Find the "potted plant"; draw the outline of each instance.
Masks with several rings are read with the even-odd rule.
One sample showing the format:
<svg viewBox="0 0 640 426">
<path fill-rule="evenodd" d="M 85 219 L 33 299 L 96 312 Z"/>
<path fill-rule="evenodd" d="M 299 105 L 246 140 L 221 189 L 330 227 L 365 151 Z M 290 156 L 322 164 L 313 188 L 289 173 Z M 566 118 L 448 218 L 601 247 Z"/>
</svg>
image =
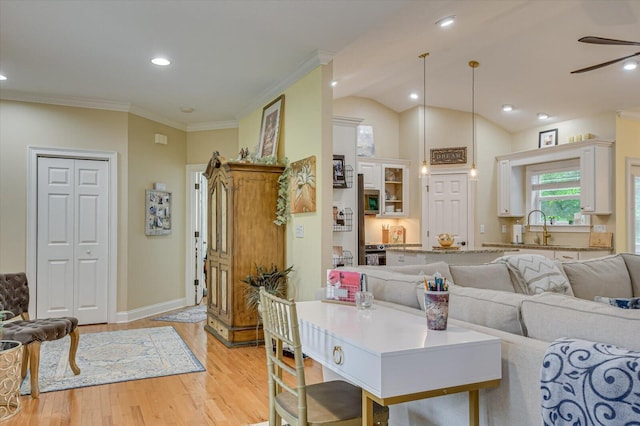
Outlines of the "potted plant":
<svg viewBox="0 0 640 426">
<path fill-rule="evenodd" d="M 288 275 L 293 269 L 293 265 L 283 270 L 279 270 L 275 264 L 272 264 L 270 268 L 265 267 L 262 265 L 256 265 L 256 272 L 247 276 L 243 281 L 247 284 L 245 291 L 245 297 L 248 308 L 258 310 L 260 298 L 260 290 L 263 286 L 267 292 L 282 298 L 286 297 L 288 279 Z"/>
</svg>

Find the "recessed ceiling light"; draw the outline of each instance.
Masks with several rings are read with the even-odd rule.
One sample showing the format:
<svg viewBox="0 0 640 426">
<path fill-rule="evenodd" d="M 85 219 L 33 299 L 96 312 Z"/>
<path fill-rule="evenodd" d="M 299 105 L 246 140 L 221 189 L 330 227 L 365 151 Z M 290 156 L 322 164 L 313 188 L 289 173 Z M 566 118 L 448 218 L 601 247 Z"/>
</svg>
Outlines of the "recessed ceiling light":
<svg viewBox="0 0 640 426">
<path fill-rule="evenodd" d="M 537 115 L 538 119 L 543 120 L 545 120 L 549 118 L 549 115 L 545 113 L 538 113 Z"/>
<path fill-rule="evenodd" d="M 337 86 L 338 83 L 337 80 L 333 80 L 332 82 L 331 80 L 331 86 L 333 87 Z"/>
<path fill-rule="evenodd" d="M 502 107 L 502 111 L 506 112 L 510 112 L 514 109 L 512 105 L 508 104 L 504 104 Z"/>
<path fill-rule="evenodd" d="M 417 100 L 419 97 L 420 96 L 416 93 L 412 93 L 408 96 L 413 100 Z"/>
<path fill-rule="evenodd" d="M 7 80 L 7 77 L 1 74 L 0 75 L 0 81 Z"/>
<path fill-rule="evenodd" d="M 623 69 L 626 70 L 633 70 L 637 68 L 638 66 L 638 62 L 636 61 L 626 61 L 623 65 Z"/>
<path fill-rule="evenodd" d="M 194 108 L 188 107 L 184 107 L 180 108 L 180 111 L 184 113 L 192 113 L 194 110 Z"/>
<path fill-rule="evenodd" d="M 452 25 L 455 21 L 455 15 L 450 15 L 452 16 L 448 16 L 437 21 L 436 22 L 435 24 L 441 27 L 446 27 Z"/>
<path fill-rule="evenodd" d="M 168 59 L 161 57 L 156 57 L 151 60 L 152 63 L 159 66 L 167 66 L 171 64 L 171 60 L 170 62 Z"/>
</svg>

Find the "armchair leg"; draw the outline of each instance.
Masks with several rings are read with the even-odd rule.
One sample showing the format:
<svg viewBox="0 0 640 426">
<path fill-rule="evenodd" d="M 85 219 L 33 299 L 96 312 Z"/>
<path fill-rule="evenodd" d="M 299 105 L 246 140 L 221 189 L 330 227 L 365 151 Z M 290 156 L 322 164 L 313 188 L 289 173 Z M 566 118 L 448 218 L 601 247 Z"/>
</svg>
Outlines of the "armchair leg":
<svg viewBox="0 0 640 426">
<path fill-rule="evenodd" d="M 76 363 L 76 355 L 78 347 L 79 341 L 79 332 L 77 326 L 70 334 L 71 344 L 70 342 L 69 363 L 71 368 L 75 375 L 80 375 L 80 370 Z"/>
<path fill-rule="evenodd" d="M 27 371 L 29 364 L 29 345 L 23 345 L 22 363 L 21 368 L 21 378 L 23 379 L 26 377 Z"/>
<path fill-rule="evenodd" d="M 28 345 L 29 347 L 29 359 L 30 367 L 31 397 L 35 399 L 39 399 L 39 385 L 38 380 L 39 368 L 40 348 L 41 344 L 39 341 L 35 341 Z"/>
</svg>

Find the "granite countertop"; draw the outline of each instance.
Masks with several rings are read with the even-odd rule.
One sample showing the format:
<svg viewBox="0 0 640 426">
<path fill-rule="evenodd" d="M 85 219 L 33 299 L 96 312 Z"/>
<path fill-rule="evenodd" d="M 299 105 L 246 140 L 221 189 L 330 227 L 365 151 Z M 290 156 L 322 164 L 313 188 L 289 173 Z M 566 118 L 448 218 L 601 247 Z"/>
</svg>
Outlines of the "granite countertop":
<svg viewBox="0 0 640 426">
<path fill-rule="evenodd" d="M 387 251 L 401 252 L 406 253 L 418 253 L 441 254 L 465 254 L 488 253 L 502 253 L 506 250 L 498 248 L 491 248 L 469 249 L 459 248 L 461 249 L 423 249 L 420 245 L 412 247 L 388 247 Z"/>
<path fill-rule="evenodd" d="M 546 246 L 538 244 L 525 244 L 503 243 L 483 243 L 483 247 L 495 247 L 513 249 L 536 249 L 543 250 L 566 251 L 612 251 L 612 248 L 598 247 L 582 247 L 567 245 L 556 245 L 552 244 Z"/>
</svg>

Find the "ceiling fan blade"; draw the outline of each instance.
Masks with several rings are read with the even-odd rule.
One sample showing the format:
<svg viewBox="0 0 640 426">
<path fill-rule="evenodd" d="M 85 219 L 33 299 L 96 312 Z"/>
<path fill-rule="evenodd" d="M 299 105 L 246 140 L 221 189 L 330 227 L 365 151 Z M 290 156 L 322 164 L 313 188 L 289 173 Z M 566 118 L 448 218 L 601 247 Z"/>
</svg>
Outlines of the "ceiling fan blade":
<svg viewBox="0 0 640 426">
<path fill-rule="evenodd" d="M 595 65 L 581 69 L 570 72 L 573 74 L 581 73 L 597 69 L 610 65 L 617 63 L 636 56 L 640 56 L 640 52 L 637 52 L 637 53 L 627 56 Z"/>
<path fill-rule="evenodd" d="M 631 45 L 640 46 L 640 42 L 635 42 L 619 40 L 599 37 L 591 36 L 587 36 L 579 39 L 578 41 L 581 42 L 594 44 L 611 45 Z"/>
</svg>

